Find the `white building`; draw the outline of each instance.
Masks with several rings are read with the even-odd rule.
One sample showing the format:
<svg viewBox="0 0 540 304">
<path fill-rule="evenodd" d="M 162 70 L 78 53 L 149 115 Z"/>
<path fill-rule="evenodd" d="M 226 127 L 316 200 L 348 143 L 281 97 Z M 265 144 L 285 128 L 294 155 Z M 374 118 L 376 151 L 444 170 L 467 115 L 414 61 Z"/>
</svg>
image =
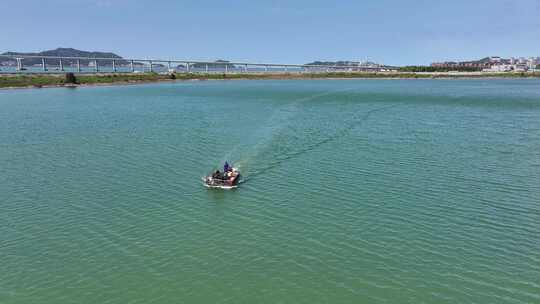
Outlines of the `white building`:
<svg viewBox="0 0 540 304">
<path fill-rule="evenodd" d="M 508 65 L 500 64 L 498 65 L 493 65 L 489 68 L 483 69 L 484 72 L 508 72 L 514 70 L 512 69 L 513 65 Z"/>
<path fill-rule="evenodd" d="M 529 70 L 529 66 L 525 64 L 517 64 L 513 66 L 513 71 L 516 72 L 525 72 Z"/>
<path fill-rule="evenodd" d="M 529 68 L 526 64 L 522 64 L 516 63 L 518 64 L 504 64 L 494 65 L 489 68 L 485 69 L 482 70 L 485 72 L 524 72 L 530 69 Z"/>
<path fill-rule="evenodd" d="M 497 56 L 493 56 L 489 58 L 490 63 L 501 63 L 502 59 L 501 57 Z"/>
<path fill-rule="evenodd" d="M 535 69 L 538 61 L 538 58 L 532 57 L 530 57 L 527 62 L 527 65 L 529 69 Z"/>
</svg>

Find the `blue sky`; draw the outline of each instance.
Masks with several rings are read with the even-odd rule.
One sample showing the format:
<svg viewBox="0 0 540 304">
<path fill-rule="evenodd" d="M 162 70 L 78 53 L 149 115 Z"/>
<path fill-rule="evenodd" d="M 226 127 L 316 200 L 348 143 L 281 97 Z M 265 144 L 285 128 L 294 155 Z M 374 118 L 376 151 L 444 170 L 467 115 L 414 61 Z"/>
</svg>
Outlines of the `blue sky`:
<svg viewBox="0 0 540 304">
<path fill-rule="evenodd" d="M 231 0 L 227 1 L 117 0 L 27 0 L 27 1 L 0 1 L 0 51 L 37 51 L 62 47 L 70 47 L 93 51 L 111 51 L 125 57 L 176 59 L 255 61 L 290 63 L 303 63 L 315 60 L 371 60 L 392 65 L 427 64 L 433 61 L 473 59 L 491 55 L 508 56 L 540 56 L 540 0 L 510 0 L 395 1 L 387 0 L 327 1 L 311 0 L 285 1 L 281 0 L 265 1 Z"/>
</svg>

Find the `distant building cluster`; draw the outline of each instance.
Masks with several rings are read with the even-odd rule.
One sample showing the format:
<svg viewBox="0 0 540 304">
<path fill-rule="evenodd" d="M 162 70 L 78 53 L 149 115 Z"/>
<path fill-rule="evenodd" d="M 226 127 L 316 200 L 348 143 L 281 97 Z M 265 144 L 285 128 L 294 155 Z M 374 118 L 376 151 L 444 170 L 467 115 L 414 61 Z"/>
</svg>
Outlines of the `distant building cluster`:
<svg viewBox="0 0 540 304">
<path fill-rule="evenodd" d="M 432 67 L 441 68 L 457 69 L 462 68 L 477 68 L 481 69 L 490 67 L 490 63 L 469 61 L 459 62 L 447 61 L 449 62 L 436 62 L 431 64 Z"/>
<path fill-rule="evenodd" d="M 519 72 L 525 72 L 531 70 L 536 70 L 536 68 L 540 63 L 540 57 L 516 58 L 513 57 L 509 59 L 502 59 L 497 63 L 492 65 L 488 68 L 483 69 L 483 71 L 492 72 L 512 72 L 510 71 Z"/>
<path fill-rule="evenodd" d="M 507 59 L 496 56 L 491 57 L 487 57 L 483 59 L 475 61 L 451 62 L 453 61 L 445 62 L 436 62 L 431 64 L 432 67 L 440 68 L 455 69 L 457 70 L 465 68 L 472 68 L 487 72 L 523 72 L 531 70 L 535 70 L 538 65 L 540 65 L 540 57 L 531 57 L 527 58 L 523 57 L 518 58 L 512 57 Z"/>
</svg>

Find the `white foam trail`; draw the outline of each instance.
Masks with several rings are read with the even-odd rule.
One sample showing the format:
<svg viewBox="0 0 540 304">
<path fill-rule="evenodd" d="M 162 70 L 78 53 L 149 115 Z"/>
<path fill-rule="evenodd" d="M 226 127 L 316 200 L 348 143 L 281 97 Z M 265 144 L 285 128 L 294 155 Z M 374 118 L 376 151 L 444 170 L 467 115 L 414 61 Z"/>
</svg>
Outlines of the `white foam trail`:
<svg viewBox="0 0 540 304">
<path fill-rule="evenodd" d="M 272 114 L 265 125 L 254 132 L 251 136 L 260 140 L 249 150 L 247 155 L 245 154 L 238 158 L 237 162 L 233 162 L 234 166 L 236 167 L 246 176 L 245 172 L 249 172 L 249 165 L 261 152 L 266 150 L 268 146 L 272 141 L 271 139 L 282 130 L 286 127 L 289 122 L 297 115 L 300 110 L 299 104 L 322 97 L 351 90 L 354 88 L 347 88 L 342 90 L 330 91 L 316 94 L 296 99 L 289 103 L 285 106 L 277 109 Z M 234 160 L 234 155 L 241 155 L 246 152 L 237 152 L 241 148 L 237 145 L 232 149 L 223 157 L 222 162 Z M 261 140 L 261 138 L 265 138 L 267 140 Z"/>
</svg>

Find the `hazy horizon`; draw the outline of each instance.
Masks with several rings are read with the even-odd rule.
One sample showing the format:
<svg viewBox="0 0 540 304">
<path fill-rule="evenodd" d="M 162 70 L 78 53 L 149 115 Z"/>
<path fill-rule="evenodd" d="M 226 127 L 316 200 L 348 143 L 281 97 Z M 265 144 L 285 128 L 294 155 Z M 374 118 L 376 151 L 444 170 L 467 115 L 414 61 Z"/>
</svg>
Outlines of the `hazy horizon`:
<svg viewBox="0 0 540 304">
<path fill-rule="evenodd" d="M 6 33 L 0 37 L 0 51 L 36 52 L 64 47 L 88 51 L 113 52 L 123 57 L 172 59 L 249 61 L 257 62 L 302 63 L 315 61 L 368 60 L 391 65 L 427 65 L 435 61 L 476 60 L 487 56 L 518 57 L 540 56 L 540 42 L 535 38 L 540 37 L 540 0 L 508 1 L 504 0 L 471 2 L 460 0 L 449 3 L 433 3 L 426 1 L 411 1 L 407 3 L 386 0 L 357 3 L 346 1 L 335 3 L 320 1 L 268 2 L 252 3 L 244 0 L 225 4 L 208 1 L 187 1 L 180 4 L 173 1 L 155 2 L 126 0 L 73 1 L 52 0 L 45 7 L 36 1 L 0 3 L 0 10 L 7 12 L 19 12 L 7 14 L 0 20 L 0 24 Z"/>
</svg>

